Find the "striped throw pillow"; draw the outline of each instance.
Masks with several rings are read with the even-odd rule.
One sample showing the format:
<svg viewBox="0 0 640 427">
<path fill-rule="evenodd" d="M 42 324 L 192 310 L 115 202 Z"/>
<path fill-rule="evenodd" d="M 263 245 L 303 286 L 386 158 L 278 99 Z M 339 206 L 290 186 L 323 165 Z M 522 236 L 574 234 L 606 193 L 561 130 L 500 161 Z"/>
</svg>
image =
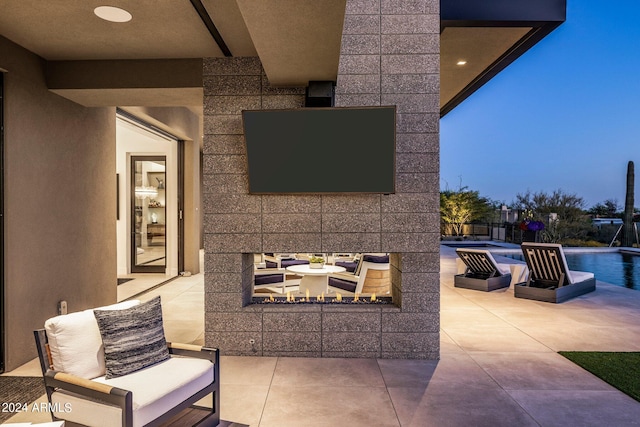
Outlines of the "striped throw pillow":
<svg viewBox="0 0 640 427">
<path fill-rule="evenodd" d="M 122 376 L 139 370 L 169 359 L 169 354 L 164 333 L 160 295 L 149 301 L 130 308 L 119 310 L 94 310 L 104 347 L 106 372 L 106 379 Z"/>
</svg>

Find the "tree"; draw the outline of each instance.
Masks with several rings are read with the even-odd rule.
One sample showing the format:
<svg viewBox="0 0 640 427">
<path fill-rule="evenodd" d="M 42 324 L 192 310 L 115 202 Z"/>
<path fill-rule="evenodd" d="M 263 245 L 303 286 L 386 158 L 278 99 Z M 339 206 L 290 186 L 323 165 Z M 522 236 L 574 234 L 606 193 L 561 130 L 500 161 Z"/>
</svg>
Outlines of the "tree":
<svg viewBox="0 0 640 427">
<path fill-rule="evenodd" d="M 549 194 L 542 192 L 532 194 L 529 190 L 523 194 L 517 193 L 515 205 L 520 209 L 533 211 L 538 219 L 546 220 L 549 214 L 553 213 L 557 214 L 559 220 L 571 221 L 583 219 L 584 215 L 584 199 L 574 194 L 568 194 L 558 189 Z"/>
<path fill-rule="evenodd" d="M 478 191 L 467 190 L 467 187 L 463 187 L 456 191 L 447 190 L 440 193 L 440 205 L 441 221 L 450 226 L 453 235 L 458 236 L 463 235 L 463 226 L 467 223 L 485 218 L 490 217 L 493 211 L 493 206 L 489 199 L 480 196 Z"/>
<path fill-rule="evenodd" d="M 559 189 L 549 194 L 544 192 L 532 193 L 529 190 L 523 194 L 518 193 L 514 204 L 517 208 L 533 212 L 535 220 L 543 221 L 547 226 L 542 239 L 546 241 L 560 242 L 564 239 L 585 239 L 589 233 L 593 228 L 589 219 L 585 216 L 584 209 L 585 202 L 582 198 L 574 194 L 565 193 Z M 549 221 L 551 213 L 557 214 L 557 219 L 550 224 Z"/>
<path fill-rule="evenodd" d="M 612 218 L 617 217 L 620 210 L 617 200 L 613 199 L 607 199 L 602 203 L 598 203 L 586 212 L 596 217 L 601 217 Z"/>
<path fill-rule="evenodd" d="M 633 245 L 634 237 L 633 217 L 634 209 L 634 162 L 629 160 L 627 168 L 626 193 L 625 202 L 625 206 L 623 220 L 624 225 L 621 245 L 625 247 L 630 247 Z"/>
</svg>

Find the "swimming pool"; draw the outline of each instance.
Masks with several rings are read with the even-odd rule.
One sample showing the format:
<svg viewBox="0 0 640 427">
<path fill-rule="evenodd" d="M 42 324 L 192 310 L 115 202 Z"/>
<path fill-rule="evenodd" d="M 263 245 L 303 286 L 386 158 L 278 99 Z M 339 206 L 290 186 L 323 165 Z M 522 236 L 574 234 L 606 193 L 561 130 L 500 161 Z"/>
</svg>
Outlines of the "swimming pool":
<svg viewBox="0 0 640 427">
<path fill-rule="evenodd" d="M 640 256 L 632 254 L 615 251 L 601 252 L 567 252 L 565 249 L 565 255 L 569 269 L 594 273 L 596 280 L 602 281 L 619 286 L 627 287 L 631 289 L 640 290 Z M 523 261 L 522 253 L 501 253 L 500 255 Z"/>
<path fill-rule="evenodd" d="M 501 246 L 489 243 L 480 243 L 462 242 L 458 243 L 454 242 L 448 242 L 446 243 L 442 243 L 442 245 L 453 248 L 500 248 Z"/>
</svg>

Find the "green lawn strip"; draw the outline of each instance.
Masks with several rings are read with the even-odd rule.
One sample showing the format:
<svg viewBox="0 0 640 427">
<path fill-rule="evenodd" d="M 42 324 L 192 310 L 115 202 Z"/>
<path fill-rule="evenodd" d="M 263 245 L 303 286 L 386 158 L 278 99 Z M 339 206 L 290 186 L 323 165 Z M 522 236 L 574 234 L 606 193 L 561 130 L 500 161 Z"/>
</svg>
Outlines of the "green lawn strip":
<svg viewBox="0 0 640 427">
<path fill-rule="evenodd" d="M 585 352 L 559 351 L 560 354 L 636 400 L 640 402 L 640 352 Z"/>
</svg>

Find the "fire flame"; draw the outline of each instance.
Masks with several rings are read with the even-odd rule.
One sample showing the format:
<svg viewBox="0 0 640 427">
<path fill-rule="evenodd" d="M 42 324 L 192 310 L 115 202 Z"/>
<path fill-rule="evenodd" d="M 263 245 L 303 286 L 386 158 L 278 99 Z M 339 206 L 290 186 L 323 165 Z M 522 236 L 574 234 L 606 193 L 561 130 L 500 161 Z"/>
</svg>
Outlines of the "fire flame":
<svg viewBox="0 0 640 427">
<path fill-rule="evenodd" d="M 295 295 L 292 295 L 290 291 L 286 291 L 286 302 L 296 303 L 297 302 L 307 303 L 311 302 L 310 291 L 307 289 L 305 292 L 306 296 L 301 296 L 297 300 Z M 343 302 L 343 295 L 337 291 L 334 299 L 330 299 L 330 296 L 326 296 L 324 292 L 316 296 L 316 302 L 323 303 L 327 301 L 335 302 L 339 303 Z M 352 300 L 346 302 L 361 302 L 365 303 L 369 301 L 366 296 L 361 299 L 361 293 L 355 293 Z M 264 298 L 264 303 L 271 302 L 278 302 L 271 293 L 267 297 Z M 370 297 L 370 302 L 375 303 L 377 299 L 376 293 L 372 293 Z"/>
</svg>

